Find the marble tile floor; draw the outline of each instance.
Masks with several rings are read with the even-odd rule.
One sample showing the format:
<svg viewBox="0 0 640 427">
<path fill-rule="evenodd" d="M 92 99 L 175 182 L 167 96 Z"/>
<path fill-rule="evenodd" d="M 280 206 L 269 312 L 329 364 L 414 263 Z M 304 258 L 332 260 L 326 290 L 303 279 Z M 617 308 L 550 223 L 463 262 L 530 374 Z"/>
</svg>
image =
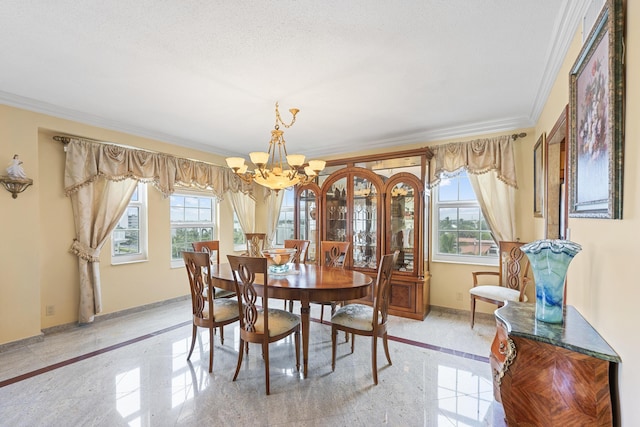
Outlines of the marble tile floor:
<svg viewBox="0 0 640 427">
<path fill-rule="evenodd" d="M 357 336 L 354 355 L 341 334 L 335 373 L 331 371 L 331 348 L 330 325 L 318 323 L 320 306 L 312 305 L 308 378 L 303 379 L 295 369 L 295 352 L 290 338 L 270 346 L 271 396 L 264 394 L 264 367 L 259 346 L 252 345 L 237 380 L 231 381 L 237 361 L 238 331 L 234 325 L 226 326 L 224 345 L 215 337 L 213 373 L 208 374 L 208 334 L 202 329 L 190 362 L 186 360 L 191 334 L 190 301 L 182 300 L 134 313 L 46 335 L 43 341 L 10 347 L 0 352 L 0 426 L 378 426 L 504 426 L 502 409 L 493 399 L 488 353 L 496 326 L 489 316 L 478 318 L 474 329 L 470 330 L 467 314 L 433 309 L 424 322 L 394 317 L 390 321 L 390 349 L 393 365 L 387 365 L 381 342 L 378 348 L 379 386 L 374 386 L 371 375 L 370 339 Z"/>
</svg>

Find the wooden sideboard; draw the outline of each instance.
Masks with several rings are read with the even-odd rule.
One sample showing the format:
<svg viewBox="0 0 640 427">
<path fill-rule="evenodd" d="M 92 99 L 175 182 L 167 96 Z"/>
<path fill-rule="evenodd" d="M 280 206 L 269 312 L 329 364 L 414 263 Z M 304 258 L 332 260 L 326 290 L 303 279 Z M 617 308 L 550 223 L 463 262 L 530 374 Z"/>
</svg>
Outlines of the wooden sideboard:
<svg viewBox="0 0 640 427">
<path fill-rule="evenodd" d="M 496 311 L 497 331 L 491 347 L 490 362 L 493 374 L 495 400 L 502 402 L 508 426 L 545 426 L 578 425 L 601 426 L 618 425 L 616 385 L 617 365 L 621 360 L 618 355 L 573 306 L 566 306 L 564 312 L 564 322 L 560 324 L 545 323 L 535 319 L 535 304 L 529 303 L 510 302 Z"/>
</svg>

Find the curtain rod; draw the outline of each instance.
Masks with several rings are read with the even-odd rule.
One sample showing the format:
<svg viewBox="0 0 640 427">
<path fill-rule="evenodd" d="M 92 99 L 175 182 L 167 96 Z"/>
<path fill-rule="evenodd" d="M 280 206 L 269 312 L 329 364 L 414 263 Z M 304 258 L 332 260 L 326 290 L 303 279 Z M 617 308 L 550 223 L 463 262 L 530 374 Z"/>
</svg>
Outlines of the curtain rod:
<svg viewBox="0 0 640 427">
<path fill-rule="evenodd" d="M 511 137 L 514 141 L 518 139 L 518 138 L 522 138 L 526 136 L 527 134 L 528 133 L 522 132 L 518 134 L 512 134 Z"/>
<path fill-rule="evenodd" d="M 197 162 L 209 165 L 219 167 L 225 167 L 220 165 L 205 161 L 197 159 L 188 158 L 171 154 L 161 152 L 153 150 L 116 143 L 96 140 L 88 138 L 72 136 L 61 136 L 57 135 L 53 136 L 53 140 L 63 143 L 65 152 L 66 152 L 67 148 L 67 144 L 70 143 L 72 138 L 89 141 L 95 143 L 112 145 L 128 149 L 134 150 L 145 151 L 150 153 L 159 154 L 167 156 L 172 157 L 189 160 L 190 161 Z"/>
</svg>

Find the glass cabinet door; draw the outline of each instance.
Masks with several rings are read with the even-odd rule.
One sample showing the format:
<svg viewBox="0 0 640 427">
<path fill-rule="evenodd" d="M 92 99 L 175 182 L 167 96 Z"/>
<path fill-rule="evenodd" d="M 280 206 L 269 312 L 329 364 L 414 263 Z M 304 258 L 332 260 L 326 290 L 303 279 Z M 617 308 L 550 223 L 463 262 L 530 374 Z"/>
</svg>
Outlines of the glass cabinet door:
<svg viewBox="0 0 640 427">
<path fill-rule="evenodd" d="M 400 251 L 397 263 L 395 269 L 402 271 L 413 271 L 414 266 L 413 251 L 415 244 L 414 234 L 415 214 L 415 200 L 413 187 L 402 182 L 398 182 L 391 190 L 390 229 L 391 234 L 389 243 L 391 252 L 398 250 Z"/>
<path fill-rule="evenodd" d="M 316 260 L 316 255 L 318 248 L 318 234 L 319 214 L 318 197 L 319 189 L 314 188 L 304 188 L 299 191 L 298 198 L 298 227 L 297 238 L 310 241 L 307 253 L 307 262 L 314 263 Z"/>
<path fill-rule="evenodd" d="M 367 268 L 376 269 L 378 260 L 377 242 L 379 229 L 378 222 L 379 195 L 376 186 L 367 178 L 355 175 L 353 181 L 353 209 L 352 214 L 353 266 L 357 268 Z"/>
<path fill-rule="evenodd" d="M 414 177 L 408 174 L 399 174 L 387 183 L 387 195 L 388 225 L 385 249 L 386 253 L 391 253 L 398 250 L 399 254 L 395 270 L 412 274 L 422 271 L 419 264 L 421 249 L 419 235 L 421 217 L 421 183 Z"/>
<path fill-rule="evenodd" d="M 347 241 L 348 193 L 351 190 L 347 188 L 347 177 L 345 176 L 333 182 L 331 186 L 325 194 L 325 200 L 324 213 L 326 217 L 326 240 L 333 241 Z"/>
</svg>

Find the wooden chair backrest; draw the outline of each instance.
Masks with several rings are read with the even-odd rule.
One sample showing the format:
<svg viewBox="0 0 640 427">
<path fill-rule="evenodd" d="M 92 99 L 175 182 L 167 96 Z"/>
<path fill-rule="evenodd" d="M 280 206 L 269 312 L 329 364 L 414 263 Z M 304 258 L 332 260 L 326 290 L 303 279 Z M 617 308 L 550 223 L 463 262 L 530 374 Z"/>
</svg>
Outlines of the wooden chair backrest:
<svg viewBox="0 0 640 427">
<path fill-rule="evenodd" d="M 208 241 L 192 242 L 192 246 L 194 251 L 199 252 L 205 252 L 209 253 L 211 262 L 219 265 L 220 259 L 219 240 L 214 240 L 212 241 Z"/>
<path fill-rule="evenodd" d="M 321 241 L 320 261 L 320 265 L 330 267 L 334 267 L 347 268 L 349 259 L 350 246 L 350 242 L 326 241 Z"/>
<path fill-rule="evenodd" d="M 527 256 L 519 248 L 526 243 L 521 242 L 503 241 L 499 241 L 499 280 L 500 286 L 504 286 L 516 290 L 521 290 L 524 280 L 528 280 L 529 266 L 529 261 Z"/>
<path fill-rule="evenodd" d="M 192 304 L 192 308 L 193 316 L 201 321 L 205 319 L 214 319 L 213 310 L 214 304 L 206 304 L 207 299 L 213 302 L 213 290 L 210 273 L 210 258 L 208 252 L 196 252 L 184 251 L 182 254 L 189 280 Z"/>
<path fill-rule="evenodd" d="M 386 324 L 390 299 L 391 280 L 395 265 L 400 251 L 397 250 L 392 254 L 383 255 L 380 263 L 378 269 L 375 286 L 375 293 L 373 305 L 374 306 L 373 315 L 373 325 L 381 325 Z M 377 318 L 381 315 L 381 319 Z"/>
<path fill-rule="evenodd" d="M 305 263 L 307 256 L 307 252 L 310 242 L 309 240 L 304 240 L 288 239 L 284 241 L 284 248 L 295 248 L 297 251 L 294 257 L 293 262 L 297 264 L 300 263 Z"/>
<path fill-rule="evenodd" d="M 256 283 L 261 285 L 268 282 L 268 276 L 267 259 L 263 257 L 255 257 L 228 255 L 227 257 L 233 273 L 236 293 L 238 299 L 240 310 L 240 326 L 243 332 L 251 334 L 255 334 L 256 330 L 255 325 L 258 320 L 258 297 L 261 297 L 261 304 L 264 314 L 264 331 L 268 331 L 268 286 L 254 286 Z"/>
<path fill-rule="evenodd" d="M 247 246 L 247 255 L 251 257 L 263 257 L 261 252 L 264 248 L 264 245 L 266 237 L 266 233 L 245 233 L 246 240 Z"/>
</svg>

